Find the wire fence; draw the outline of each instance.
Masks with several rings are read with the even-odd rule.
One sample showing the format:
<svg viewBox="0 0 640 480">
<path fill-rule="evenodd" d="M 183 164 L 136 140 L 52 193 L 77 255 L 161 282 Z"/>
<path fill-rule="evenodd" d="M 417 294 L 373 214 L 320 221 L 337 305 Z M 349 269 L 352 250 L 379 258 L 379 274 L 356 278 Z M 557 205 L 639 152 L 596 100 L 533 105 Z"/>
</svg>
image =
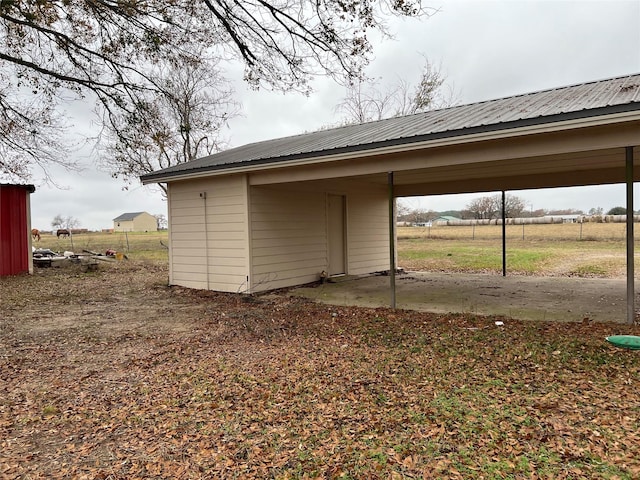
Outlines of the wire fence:
<svg viewBox="0 0 640 480">
<path fill-rule="evenodd" d="M 507 239 L 515 240 L 517 239 L 533 241 L 624 241 L 626 237 L 626 223 L 606 223 L 586 222 L 584 223 L 537 224 L 506 225 L 505 231 Z M 397 235 L 399 239 L 419 238 L 432 239 L 456 239 L 473 240 L 498 239 L 502 238 L 502 225 L 470 224 L 472 225 L 437 225 L 421 227 L 397 227 Z M 634 238 L 640 238 L 640 229 L 637 225 L 634 229 Z"/>
</svg>

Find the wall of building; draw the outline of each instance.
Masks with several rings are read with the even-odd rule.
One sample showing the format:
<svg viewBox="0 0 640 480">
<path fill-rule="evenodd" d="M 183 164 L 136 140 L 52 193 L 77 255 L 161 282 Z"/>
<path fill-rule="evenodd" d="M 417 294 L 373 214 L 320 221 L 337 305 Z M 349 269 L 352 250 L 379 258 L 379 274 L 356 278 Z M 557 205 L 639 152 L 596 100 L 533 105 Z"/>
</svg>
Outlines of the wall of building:
<svg viewBox="0 0 640 480">
<path fill-rule="evenodd" d="M 260 291 L 307 283 L 318 280 L 320 272 L 327 269 L 327 256 L 326 196 L 323 192 L 303 191 L 291 191 L 268 187 L 252 187 L 250 197 L 251 213 L 252 291 Z"/>
<path fill-rule="evenodd" d="M 248 290 L 248 257 L 249 253 L 247 192 L 246 177 L 236 176 L 169 183 L 168 202 L 170 245 L 170 283 L 187 287 L 229 292 L 243 292 Z"/>
<path fill-rule="evenodd" d="M 155 217 L 147 212 L 144 212 L 139 215 L 133 219 L 133 225 L 134 231 L 143 232 L 153 232 L 157 231 L 157 221 Z"/>
<path fill-rule="evenodd" d="M 252 186 L 250 193 L 250 206 L 252 269 L 251 276 L 253 292 L 309 283 L 319 280 L 321 271 L 329 271 L 327 200 L 329 194 L 344 195 L 346 199 L 345 219 L 346 233 L 346 273 L 351 276 L 389 269 L 388 216 L 388 200 L 386 188 L 337 180 L 273 186 Z"/>
<path fill-rule="evenodd" d="M 358 275 L 389 269 L 389 249 L 388 194 L 386 189 L 356 190 L 348 196 L 347 210 L 348 214 L 348 229 L 349 241 L 347 247 L 348 264 L 349 274 Z"/>
<path fill-rule="evenodd" d="M 134 231 L 134 224 L 133 220 L 127 220 L 125 221 L 114 221 L 114 229 L 113 227 L 114 232 L 130 232 Z"/>
<path fill-rule="evenodd" d="M 30 193 L 34 190 L 33 186 L 0 184 L 0 276 L 13 275 L 24 273 L 32 273 L 33 267 L 31 254 Z"/>
</svg>

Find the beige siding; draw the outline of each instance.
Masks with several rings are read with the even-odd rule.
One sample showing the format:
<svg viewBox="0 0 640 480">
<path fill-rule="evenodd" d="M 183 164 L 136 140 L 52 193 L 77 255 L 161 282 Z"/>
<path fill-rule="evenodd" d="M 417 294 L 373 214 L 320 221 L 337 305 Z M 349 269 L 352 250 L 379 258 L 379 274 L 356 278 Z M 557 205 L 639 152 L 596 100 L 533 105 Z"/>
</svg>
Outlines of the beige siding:
<svg viewBox="0 0 640 480">
<path fill-rule="evenodd" d="M 253 292 L 307 283 L 318 280 L 320 272 L 328 270 L 327 197 L 328 193 L 346 196 L 346 226 L 347 274 L 365 274 L 389 268 L 388 219 L 388 208 L 386 188 L 361 184 L 314 182 L 305 185 L 304 190 L 293 190 L 297 187 L 251 187 L 251 194 L 252 270 Z"/>
<path fill-rule="evenodd" d="M 246 180 L 243 175 L 205 180 L 174 182 L 169 185 L 170 253 L 170 283 L 193 288 L 209 289 L 230 292 L 243 292 L 248 290 L 248 214 L 246 188 Z"/>
<path fill-rule="evenodd" d="M 157 221 L 155 217 L 147 212 L 142 212 L 139 216 L 135 217 L 133 221 L 133 225 L 134 231 L 146 232 L 157 231 Z"/>
<path fill-rule="evenodd" d="M 157 221 L 154 216 L 146 212 L 141 212 L 140 214 L 131 220 L 126 220 L 114 221 L 114 231 L 119 232 L 144 232 L 157 231 Z"/>
<path fill-rule="evenodd" d="M 134 224 L 132 220 L 128 220 L 130 221 L 122 221 L 114 222 L 114 231 L 117 232 L 130 232 L 134 231 Z"/>
<path fill-rule="evenodd" d="M 379 188 L 367 191 L 359 188 L 347 196 L 347 228 L 348 234 L 347 251 L 348 273 L 352 275 L 358 275 L 389 269 L 388 203 L 387 190 Z"/>
<path fill-rule="evenodd" d="M 327 261 L 326 230 L 326 195 L 322 192 L 287 191 L 282 189 L 274 189 L 258 187 L 251 189 L 252 275 L 254 292 L 307 283 L 317 280 L 321 271 L 326 269 Z"/>
</svg>

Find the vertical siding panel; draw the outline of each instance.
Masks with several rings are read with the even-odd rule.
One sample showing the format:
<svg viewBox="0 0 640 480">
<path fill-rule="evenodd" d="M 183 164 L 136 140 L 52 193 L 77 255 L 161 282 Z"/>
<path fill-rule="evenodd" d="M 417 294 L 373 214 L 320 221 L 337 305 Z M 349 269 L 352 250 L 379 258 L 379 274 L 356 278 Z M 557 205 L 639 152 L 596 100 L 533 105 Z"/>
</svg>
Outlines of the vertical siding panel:
<svg viewBox="0 0 640 480">
<path fill-rule="evenodd" d="M 28 272 L 33 273 L 31 254 L 30 217 L 29 209 L 30 205 L 29 196 L 34 190 L 33 186 L 27 185 L 6 185 L 0 185 L 0 276 L 7 275 L 13 275 Z"/>
</svg>

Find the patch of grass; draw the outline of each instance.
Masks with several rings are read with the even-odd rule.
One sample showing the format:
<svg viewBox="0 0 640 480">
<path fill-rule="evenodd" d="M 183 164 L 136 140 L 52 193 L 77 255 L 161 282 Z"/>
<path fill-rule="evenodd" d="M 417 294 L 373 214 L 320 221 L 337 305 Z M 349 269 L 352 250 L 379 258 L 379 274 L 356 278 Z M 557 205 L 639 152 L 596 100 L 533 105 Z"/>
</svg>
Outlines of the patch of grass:
<svg viewBox="0 0 640 480">
<path fill-rule="evenodd" d="M 52 405 L 46 405 L 42 410 L 42 415 L 46 417 L 49 417 L 57 415 L 60 413 L 58 408 Z"/>
<path fill-rule="evenodd" d="M 512 240 L 507 243 L 506 251 L 508 272 L 529 275 L 546 275 L 552 272 L 557 275 L 572 275 L 605 277 L 618 276 L 624 273 L 625 257 L 625 245 L 623 241 L 602 240 L 595 242 L 585 242 L 573 239 L 560 241 Z M 398 261 L 399 265 L 410 270 L 459 272 L 484 272 L 499 273 L 502 269 L 502 245 L 500 240 L 455 238 L 447 240 L 428 238 L 405 238 L 398 241 Z"/>
<path fill-rule="evenodd" d="M 582 277 L 603 277 L 608 275 L 608 271 L 603 265 L 595 264 L 585 264 L 571 270 L 570 273 L 572 275 Z"/>
</svg>

